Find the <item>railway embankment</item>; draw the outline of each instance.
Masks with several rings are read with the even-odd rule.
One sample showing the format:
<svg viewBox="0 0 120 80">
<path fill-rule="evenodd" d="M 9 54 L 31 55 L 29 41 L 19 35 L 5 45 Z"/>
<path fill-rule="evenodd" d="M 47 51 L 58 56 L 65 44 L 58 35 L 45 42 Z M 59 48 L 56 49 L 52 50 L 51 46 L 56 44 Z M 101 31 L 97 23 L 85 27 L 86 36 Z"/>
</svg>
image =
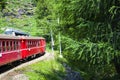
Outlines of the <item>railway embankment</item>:
<svg viewBox="0 0 120 80">
<path fill-rule="evenodd" d="M 46 60 L 54 59 L 54 55 L 51 53 L 45 52 L 47 53 L 43 56 L 39 57 L 35 59 L 21 64 L 16 67 L 12 68 L 9 70 L 0 74 L 0 80 L 15 80 L 13 79 L 18 80 L 25 80 L 21 78 L 24 78 L 27 79 L 27 75 L 26 78 L 24 73 L 25 72 L 21 70 L 25 68 L 30 69 L 28 68 L 29 66 L 29 65 L 39 62 Z M 23 77 L 23 76 L 24 76 L 24 77 Z"/>
</svg>

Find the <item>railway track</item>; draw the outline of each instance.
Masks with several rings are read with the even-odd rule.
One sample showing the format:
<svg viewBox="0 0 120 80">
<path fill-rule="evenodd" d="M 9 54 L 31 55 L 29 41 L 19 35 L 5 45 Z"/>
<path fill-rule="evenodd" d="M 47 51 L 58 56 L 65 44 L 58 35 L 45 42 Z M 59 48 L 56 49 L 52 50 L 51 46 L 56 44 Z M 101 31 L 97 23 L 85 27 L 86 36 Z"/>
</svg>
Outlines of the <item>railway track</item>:
<svg viewBox="0 0 120 80">
<path fill-rule="evenodd" d="M 13 72 L 14 72 L 14 71 L 27 66 L 37 62 L 39 61 L 53 59 L 54 58 L 54 54 L 46 52 L 47 53 L 43 55 L 43 56 L 35 58 L 36 59 L 29 60 L 25 62 L 24 62 L 21 64 L 17 64 L 16 65 L 17 61 L 14 66 L 6 65 L 8 66 L 2 66 L 0 69 L 0 80 L 5 80 L 2 78 L 4 78 L 9 74 Z"/>
</svg>

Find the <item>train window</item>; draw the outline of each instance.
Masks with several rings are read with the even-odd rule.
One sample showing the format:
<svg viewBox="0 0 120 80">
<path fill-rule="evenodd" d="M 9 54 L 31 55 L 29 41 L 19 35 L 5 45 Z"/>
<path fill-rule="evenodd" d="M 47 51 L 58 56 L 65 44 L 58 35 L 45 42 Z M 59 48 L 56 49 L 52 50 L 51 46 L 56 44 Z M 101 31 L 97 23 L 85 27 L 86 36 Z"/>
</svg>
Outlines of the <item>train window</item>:
<svg viewBox="0 0 120 80">
<path fill-rule="evenodd" d="M 31 46 L 34 47 L 34 46 L 33 43 L 34 44 L 32 40 L 32 44 Z"/>
<path fill-rule="evenodd" d="M 4 51 L 6 51 L 6 41 L 4 41 L 4 45 L 3 48 L 4 46 Z"/>
<path fill-rule="evenodd" d="M 29 49 L 30 47 L 30 40 L 29 42 Z"/>
<path fill-rule="evenodd" d="M 18 41 L 18 49 L 20 49 L 20 41 Z"/>
<path fill-rule="evenodd" d="M 8 50 L 8 41 L 6 41 L 6 46 L 5 47 L 7 52 Z"/>
<path fill-rule="evenodd" d="M 36 42 L 36 48 L 38 45 L 37 40 Z"/>
<path fill-rule="evenodd" d="M 27 48 L 29 48 L 29 41 L 27 41 Z"/>
<path fill-rule="evenodd" d="M 6 44 L 6 50 L 9 51 L 10 51 L 11 46 L 10 45 L 10 41 L 7 41 Z"/>
<path fill-rule="evenodd" d="M 38 46 L 38 42 L 36 40 L 36 48 Z"/>
<path fill-rule="evenodd" d="M 15 40 L 13 46 L 14 46 L 13 50 L 15 50 L 16 46 L 15 48 Z"/>
<path fill-rule="evenodd" d="M 18 43 L 19 42 L 15 41 L 15 48 L 17 51 L 18 47 Z"/>
<path fill-rule="evenodd" d="M 36 45 L 38 48 L 39 44 L 38 46 L 38 41 L 37 41 Z"/>
<path fill-rule="evenodd" d="M 31 41 L 29 41 L 29 49 L 31 46 Z"/>
<path fill-rule="evenodd" d="M 5 41 L 3 41 L 2 43 L 3 53 L 5 50 Z"/>
<path fill-rule="evenodd" d="M 30 48 L 31 42 L 29 40 L 27 44 L 28 48 Z"/>
<path fill-rule="evenodd" d="M 38 40 L 38 46 L 40 46 L 40 42 Z"/>
<path fill-rule="evenodd" d="M 10 44 L 10 41 L 8 41 L 8 48 L 9 52 L 11 48 Z"/>
<path fill-rule="evenodd" d="M 14 41 L 14 50 L 16 50 L 16 41 Z"/>
<path fill-rule="evenodd" d="M 37 48 L 37 42 L 36 40 L 35 45 Z"/>
<path fill-rule="evenodd" d="M 18 48 L 18 41 L 16 41 L 16 46 L 15 44 L 16 47 L 16 51 Z"/>
<path fill-rule="evenodd" d="M 16 41 L 16 42 L 15 46 L 17 51 L 18 48 L 18 41 Z"/>
<path fill-rule="evenodd" d="M 37 46 L 37 42 L 35 40 L 35 48 Z"/>
<path fill-rule="evenodd" d="M 29 41 L 29 49 L 31 46 L 31 41 Z"/>
<path fill-rule="evenodd" d="M 31 41 L 30 47 L 34 46 L 32 44 L 34 43 Z"/>
<path fill-rule="evenodd" d="M 29 41 L 29 49 L 31 46 L 31 41 Z"/>
<path fill-rule="evenodd" d="M 10 50 L 13 50 L 13 45 L 11 40 L 10 43 Z"/>
<path fill-rule="evenodd" d="M 28 40 L 26 43 L 28 49 L 29 42 L 28 44 Z"/>
<path fill-rule="evenodd" d="M 8 41 L 8 50 L 9 52 L 11 48 L 10 44 L 10 41 Z"/>
<path fill-rule="evenodd" d="M 31 41 L 31 47 L 33 47 L 33 41 Z"/>
<path fill-rule="evenodd" d="M 32 41 L 32 47 L 34 47 L 34 41 Z"/>
<path fill-rule="evenodd" d="M 35 47 L 35 41 L 33 41 L 33 47 Z"/>
<path fill-rule="evenodd" d="M 30 41 L 28 41 L 28 48 L 30 44 Z"/>
<path fill-rule="evenodd" d="M 18 41 L 16 41 L 16 46 L 15 44 L 16 47 L 16 51 L 18 48 Z"/>
<path fill-rule="evenodd" d="M 13 41 L 13 50 L 15 50 L 15 41 Z"/>
<path fill-rule="evenodd" d="M 14 41 L 14 50 L 17 50 L 18 48 L 18 41 Z"/>
<path fill-rule="evenodd" d="M 32 41 L 32 47 L 34 47 L 34 41 Z"/>
<path fill-rule="evenodd" d="M 19 48 L 19 41 L 17 39 L 17 45 L 16 46 L 18 50 Z"/>
<path fill-rule="evenodd" d="M 34 41 L 34 47 L 36 47 L 36 41 Z"/>
<path fill-rule="evenodd" d="M 10 51 L 10 43 L 11 42 L 7 41 L 7 45 L 8 49 L 6 50 Z"/>
<path fill-rule="evenodd" d="M 39 40 L 37 43 L 38 47 L 39 45 Z"/>
<path fill-rule="evenodd" d="M 30 42 L 29 40 L 27 45 L 28 47 L 29 49 Z"/>
<path fill-rule="evenodd" d="M 2 51 L 2 41 L 0 41 L 0 54 Z"/>
<path fill-rule="evenodd" d="M 31 41 L 29 41 L 29 49 L 31 46 Z"/>
<path fill-rule="evenodd" d="M 38 43 L 38 46 L 40 46 L 40 40 Z"/>
<path fill-rule="evenodd" d="M 35 42 L 35 48 L 37 45 L 35 40 Z"/>
<path fill-rule="evenodd" d="M 34 42 L 34 48 L 35 46 L 35 40 Z"/>
<path fill-rule="evenodd" d="M 28 48 L 30 48 L 30 41 L 28 41 Z"/>
<path fill-rule="evenodd" d="M 38 45 L 36 40 L 36 42 L 36 48 Z"/>
</svg>

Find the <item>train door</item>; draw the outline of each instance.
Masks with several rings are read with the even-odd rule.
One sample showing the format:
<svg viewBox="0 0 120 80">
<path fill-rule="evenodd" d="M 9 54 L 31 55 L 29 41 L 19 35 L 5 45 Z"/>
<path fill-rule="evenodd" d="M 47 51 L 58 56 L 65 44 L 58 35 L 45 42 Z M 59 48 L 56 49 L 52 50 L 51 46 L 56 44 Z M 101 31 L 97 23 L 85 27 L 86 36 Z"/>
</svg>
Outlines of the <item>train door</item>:
<svg viewBox="0 0 120 80">
<path fill-rule="evenodd" d="M 26 41 L 27 40 L 23 39 L 21 41 L 21 50 L 22 56 L 21 54 L 22 58 L 23 59 L 27 57 L 27 48 Z"/>
</svg>

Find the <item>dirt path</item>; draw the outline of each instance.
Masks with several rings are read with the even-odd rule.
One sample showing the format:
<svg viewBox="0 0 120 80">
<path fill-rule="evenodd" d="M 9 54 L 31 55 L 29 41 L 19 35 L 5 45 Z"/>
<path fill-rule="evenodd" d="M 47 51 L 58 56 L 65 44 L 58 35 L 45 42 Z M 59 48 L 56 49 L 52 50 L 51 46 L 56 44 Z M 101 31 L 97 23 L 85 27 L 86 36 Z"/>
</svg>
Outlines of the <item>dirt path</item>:
<svg viewBox="0 0 120 80">
<path fill-rule="evenodd" d="M 45 60 L 54 59 L 54 54 L 46 52 L 46 54 L 45 55 L 40 57 L 28 62 L 22 64 L 4 73 L 0 74 L 0 80 L 30 80 L 26 77 L 28 76 L 25 76 L 22 72 L 18 71 L 17 70 L 21 68 L 25 67 L 34 63 Z"/>
</svg>

